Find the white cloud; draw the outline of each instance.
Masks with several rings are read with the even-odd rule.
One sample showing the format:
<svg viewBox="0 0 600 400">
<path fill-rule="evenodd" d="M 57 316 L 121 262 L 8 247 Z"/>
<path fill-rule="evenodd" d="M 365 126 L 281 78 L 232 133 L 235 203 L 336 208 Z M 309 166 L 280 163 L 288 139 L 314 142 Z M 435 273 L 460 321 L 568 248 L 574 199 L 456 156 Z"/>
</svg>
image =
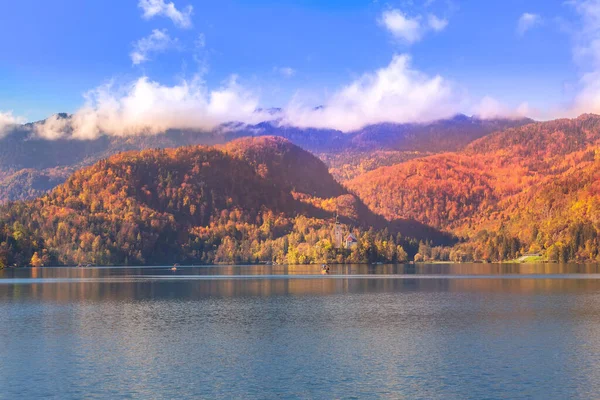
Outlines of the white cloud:
<svg viewBox="0 0 600 400">
<path fill-rule="evenodd" d="M 87 93 L 85 105 L 72 115 L 71 119 L 61 119 L 55 116 L 35 127 L 38 135 L 51 139 L 67 136 L 80 139 L 88 139 L 97 137 L 102 134 L 121 136 L 144 134 L 157 134 L 170 129 L 211 129 L 222 123 L 236 121 L 247 123 L 256 123 L 269 119 L 267 115 L 257 112 L 259 99 L 237 83 L 237 77 L 233 76 L 223 86 L 215 90 L 208 90 L 203 81 L 198 77 L 173 86 L 166 86 L 153 81 L 146 77 L 142 77 L 124 87 L 117 88 L 111 83 L 99 87 Z"/>
<path fill-rule="evenodd" d="M 21 117 L 15 116 L 12 111 L 8 111 L 4 112 L 0 111 L 0 137 L 4 136 L 12 126 L 25 123 L 25 119 Z"/>
<path fill-rule="evenodd" d="M 503 104 L 496 99 L 490 96 L 486 96 L 471 108 L 471 112 L 473 115 L 483 119 L 506 118 L 518 118 L 529 117 L 531 112 L 533 112 L 528 103 L 521 103 L 515 110 Z"/>
<path fill-rule="evenodd" d="M 413 43 L 420 40 L 422 33 L 420 17 L 412 19 L 408 17 L 399 10 L 393 9 L 384 12 L 381 17 L 380 22 L 382 24 L 391 32 L 393 36 L 404 41 L 409 44 Z"/>
<path fill-rule="evenodd" d="M 517 27 L 517 32 L 519 35 L 523 35 L 529 30 L 538 25 L 542 23 L 542 18 L 540 15 L 531 13 L 523 13 L 519 19 Z"/>
<path fill-rule="evenodd" d="M 588 65 L 596 69 L 600 69 L 600 0 L 573 0 L 569 2 L 575 9 L 581 17 L 580 29 L 575 34 L 575 39 L 574 56 L 576 61 L 582 65 Z"/>
<path fill-rule="evenodd" d="M 404 55 L 395 55 L 388 66 L 363 76 L 335 93 L 325 101 L 323 107 L 315 108 L 295 99 L 287 107 L 282 121 L 283 125 L 291 125 L 299 127 L 328 128 L 351 131 L 370 124 L 385 122 L 405 123 L 410 122 L 424 122 L 449 117 L 459 112 L 463 97 L 456 93 L 451 84 L 439 76 L 430 77 L 410 67 L 410 56 Z"/>
<path fill-rule="evenodd" d="M 428 18 L 429 27 L 435 31 L 439 32 L 443 30 L 447 27 L 448 23 L 447 19 L 440 18 L 434 15 L 430 14 Z"/>
<path fill-rule="evenodd" d="M 134 50 L 129 54 L 134 65 L 140 64 L 149 60 L 149 55 L 152 53 L 162 52 L 177 44 L 177 39 L 172 39 L 168 34 L 166 29 L 160 30 L 154 29 L 150 35 L 137 41 L 134 45 Z"/>
<path fill-rule="evenodd" d="M 206 39 L 204 33 L 200 33 L 197 38 L 195 42 L 194 41 L 195 46 L 197 49 L 201 49 L 205 47 L 206 45 Z"/>
<path fill-rule="evenodd" d="M 49 117 L 44 121 L 35 125 L 34 128 L 37 135 L 47 139 L 53 140 L 68 136 L 68 134 L 71 130 L 71 121 L 67 118 L 62 118 L 56 114 Z"/>
<path fill-rule="evenodd" d="M 507 110 L 499 101 L 489 96 L 485 96 L 480 102 L 474 106 L 472 111 L 473 115 L 477 116 L 481 118 L 486 119 L 494 118 L 507 112 Z"/>
<path fill-rule="evenodd" d="M 567 115 L 574 116 L 584 113 L 600 113 L 600 0 L 573 0 L 568 3 L 572 5 L 581 18 L 580 28 L 574 34 L 575 43 L 573 51 L 575 60 L 584 70 L 577 86 L 577 93 L 574 99 L 572 107 L 568 110 Z"/>
<path fill-rule="evenodd" d="M 296 70 L 290 67 L 275 67 L 274 69 L 275 71 L 283 76 L 288 78 L 293 76 L 296 74 Z"/>
<path fill-rule="evenodd" d="M 521 117 L 525 117 L 534 118 L 539 115 L 541 114 L 539 110 L 532 108 L 528 102 L 523 102 L 517 107 L 516 112 L 516 116 Z"/>
<path fill-rule="evenodd" d="M 144 18 L 149 19 L 158 16 L 163 16 L 171 19 L 174 24 L 182 28 L 189 28 L 192 26 L 191 17 L 193 10 L 193 8 L 190 4 L 181 11 L 176 8 L 173 2 L 165 3 L 165 0 L 139 0 L 138 7 L 142 9 Z"/>
<path fill-rule="evenodd" d="M 432 30 L 438 32 L 446 28 L 448 24 L 448 20 L 440 18 L 434 15 L 430 14 L 426 21 L 419 15 L 412 18 L 408 16 L 398 9 L 391 9 L 383 12 L 378 22 L 387 29 L 396 39 L 408 44 L 412 44 L 421 40 L 426 32 Z"/>
<path fill-rule="evenodd" d="M 595 71 L 584 75 L 580 80 L 579 85 L 580 89 L 574 100 L 574 103 L 569 114 L 571 116 L 576 116 L 585 113 L 600 113 L 600 71 Z"/>
</svg>

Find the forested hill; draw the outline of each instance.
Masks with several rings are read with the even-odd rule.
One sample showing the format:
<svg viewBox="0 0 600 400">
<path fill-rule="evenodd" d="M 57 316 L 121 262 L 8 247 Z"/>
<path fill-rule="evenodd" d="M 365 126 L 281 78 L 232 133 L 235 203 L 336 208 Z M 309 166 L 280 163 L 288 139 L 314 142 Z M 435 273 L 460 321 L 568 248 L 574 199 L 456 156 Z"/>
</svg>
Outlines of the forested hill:
<svg viewBox="0 0 600 400">
<path fill-rule="evenodd" d="M 520 158 L 548 159 L 550 157 L 561 157 L 581 150 L 585 150 L 592 146 L 600 146 L 600 116 L 593 114 L 583 114 L 577 118 L 571 119 L 560 119 L 544 122 L 527 124 L 523 126 L 499 131 L 473 142 L 466 148 L 465 153 L 470 154 L 487 154 L 496 153 L 508 156 L 513 155 Z"/>
<path fill-rule="evenodd" d="M 441 154 L 375 170 L 347 183 L 373 211 L 380 213 L 389 219 L 412 218 L 466 238 L 469 242 L 461 247 L 465 259 L 507 260 L 526 253 L 541 253 L 551 260 L 598 260 L 600 244 L 600 115 L 583 115 L 578 118 L 530 124 L 489 135 L 474 142 L 461 152 Z"/>
<path fill-rule="evenodd" d="M 485 120 L 461 115 L 450 119 L 424 124 L 378 124 L 350 133 L 324 129 L 304 129 L 282 126 L 276 121 L 266 122 L 256 125 L 226 124 L 209 132 L 189 130 L 172 130 L 155 135 L 121 136 L 102 136 L 88 140 L 70 139 L 68 130 L 57 138 L 51 140 L 40 137 L 35 130 L 42 122 L 15 127 L 0 138 L 0 203 L 10 200 L 34 198 L 41 195 L 62 182 L 76 170 L 117 153 L 126 151 L 159 148 L 170 148 L 191 145 L 208 145 L 221 144 L 243 137 L 272 135 L 283 137 L 331 162 L 334 170 L 341 169 L 343 165 L 350 164 L 352 169 L 359 164 L 363 166 L 374 163 L 360 161 L 376 150 L 393 152 L 393 154 L 379 154 L 376 165 L 386 165 L 398 159 L 413 158 L 415 153 L 459 150 L 473 140 L 495 131 L 528 123 L 528 119 L 516 120 L 507 119 Z M 70 119 L 68 114 L 59 114 L 59 120 Z M 342 179 L 345 174 L 335 174 Z"/>
<path fill-rule="evenodd" d="M 266 137 L 236 141 L 221 148 L 198 146 L 124 153 L 109 158 L 77 172 L 49 194 L 31 201 L 10 203 L 0 208 L 0 261 L 3 265 L 52 264 L 152 264 L 273 261 L 292 263 L 337 261 L 341 262 L 390 261 L 404 260 L 416 243 L 406 237 L 415 232 L 431 236 L 435 231 L 414 223 L 415 230 L 399 232 L 411 223 L 399 221 L 390 224 L 369 211 L 362 202 L 335 181 L 320 160 L 284 139 Z M 333 248 L 331 232 L 336 211 L 340 213 L 345 233 L 353 232 L 359 239 L 359 245 L 348 252 Z"/>
</svg>

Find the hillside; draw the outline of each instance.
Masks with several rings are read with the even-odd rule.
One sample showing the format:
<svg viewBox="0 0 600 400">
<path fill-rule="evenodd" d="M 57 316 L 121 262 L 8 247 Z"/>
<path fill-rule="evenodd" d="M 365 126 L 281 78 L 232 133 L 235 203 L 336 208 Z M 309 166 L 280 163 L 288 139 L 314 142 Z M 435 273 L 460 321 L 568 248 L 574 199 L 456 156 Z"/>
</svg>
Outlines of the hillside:
<svg viewBox="0 0 600 400">
<path fill-rule="evenodd" d="M 284 139 L 267 137 L 258 139 L 242 139 L 220 147 L 193 146 L 122 153 L 80 170 L 46 196 L 27 202 L 14 202 L 0 208 L 0 262 L 5 265 L 34 263 L 55 264 L 155 264 L 270 261 L 294 263 L 337 261 L 342 262 L 390 261 L 403 260 L 408 256 L 402 245 L 409 251 L 417 244 L 408 238 L 415 233 L 449 240 L 433 230 L 411 221 L 396 221 L 388 223 L 368 210 L 363 203 L 335 181 L 320 160 Z M 336 211 L 340 213 L 345 232 L 355 232 L 360 244 L 350 251 L 337 250 L 332 246 L 331 231 Z"/>
<path fill-rule="evenodd" d="M 0 175 L 0 204 L 12 200 L 20 198 L 33 198 L 41 196 L 62 183 L 72 172 L 71 168 L 64 168 L 58 167 L 41 170 L 30 168 L 17 170 L 15 173 L 7 172 Z"/>
<path fill-rule="evenodd" d="M 436 155 L 374 170 L 348 182 L 348 186 L 374 211 L 389 219 L 410 218 L 466 238 L 469 243 L 461 247 L 466 258 L 499 260 L 508 259 L 527 252 L 542 252 L 551 259 L 591 260 L 597 258 L 600 246 L 598 216 L 600 200 L 597 183 L 600 169 L 600 117 L 595 115 L 583 115 L 576 119 L 567 119 L 531 124 L 498 132 L 473 142 L 462 152 Z"/>
<path fill-rule="evenodd" d="M 348 151 L 337 153 L 317 153 L 317 156 L 325 162 L 329 168 L 329 172 L 340 182 L 345 182 L 366 173 L 381 167 L 395 165 L 410 160 L 424 157 L 435 154 L 434 152 L 407 151 L 387 150 L 372 150 L 370 151 Z"/>
<path fill-rule="evenodd" d="M 0 138 L 0 203 L 12 200 L 33 198 L 63 182 L 76 170 L 118 153 L 126 151 L 162 148 L 171 148 L 192 145 L 210 145 L 221 144 L 243 137 L 266 136 L 272 135 L 286 138 L 297 145 L 319 155 L 328 162 L 333 171 L 343 170 L 347 173 L 336 173 L 337 179 L 347 179 L 356 175 L 350 171 L 358 170 L 367 171 L 382 165 L 391 165 L 400 159 L 407 160 L 425 152 L 453 151 L 462 148 L 473 140 L 500 129 L 521 125 L 529 120 L 483 120 L 462 116 L 426 124 L 383 124 L 366 127 L 356 132 L 344 133 L 338 131 L 319 129 L 303 129 L 281 126 L 275 121 L 265 122 L 257 125 L 225 124 L 211 132 L 171 130 L 160 134 L 123 137 L 103 136 L 89 140 L 70 139 L 67 132 L 60 138 L 50 140 L 39 137 L 35 128 L 44 121 L 17 127 Z M 58 114 L 60 120 L 71 118 L 66 114 Z M 380 152 L 376 159 L 371 159 L 371 154 L 376 151 Z"/>
</svg>

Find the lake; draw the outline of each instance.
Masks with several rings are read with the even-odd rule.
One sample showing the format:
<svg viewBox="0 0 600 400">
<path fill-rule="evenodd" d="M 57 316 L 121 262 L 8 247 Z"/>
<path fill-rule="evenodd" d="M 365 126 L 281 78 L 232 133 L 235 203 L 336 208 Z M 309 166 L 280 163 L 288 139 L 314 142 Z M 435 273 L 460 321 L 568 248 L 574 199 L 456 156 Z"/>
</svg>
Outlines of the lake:
<svg viewBox="0 0 600 400">
<path fill-rule="evenodd" d="M 598 398 L 600 391 L 600 268 L 596 265 L 522 265 L 458 264 L 403 266 L 333 266 L 330 275 L 320 276 L 319 266 L 232 266 L 161 268 L 53 268 L 0 270 L 0 399 L 24 399 L 135 398 L 144 399 L 201 398 L 219 399 L 342 398 L 472 399 L 491 398 Z"/>
</svg>

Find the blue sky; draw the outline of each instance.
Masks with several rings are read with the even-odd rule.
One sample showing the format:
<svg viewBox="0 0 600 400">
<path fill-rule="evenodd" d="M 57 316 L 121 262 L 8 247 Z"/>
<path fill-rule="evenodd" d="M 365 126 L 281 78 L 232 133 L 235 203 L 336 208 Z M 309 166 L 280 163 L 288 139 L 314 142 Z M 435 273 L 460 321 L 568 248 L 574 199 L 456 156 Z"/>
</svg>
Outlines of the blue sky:
<svg viewBox="0 0 600 400">
<path fill-rule="evenodd" d="M 277 106 L 296 109 L 293 124 L 310 125 L 307 120 L 320 120 L 316 125 L 351 129 L 363 123 L 376 122 L 415 102 L 415 94 L 385 92 L 390 79 L 409 79 L 396 90 L 431 91 L 432 104 L 425 101 L 416 109 L 396 118 L 398 122 L 431 118 L 453 112 L 500 114 L 528 113 L 541 118 L 557 115 L 568 109 L 585 90 L 583 80 L 595 70 L 595 55 L 576 56 L 592 46 L 599 2 L 595 0 L 489 0 L 402 0 L 398 1 L 324 0 L 173 0 L 22 0 L 2 2 L 0 17 L 0 110 L 23 120 L 37 120 L 62 111 L 75 113 L 83 107 L 102 108 L 100 97 L 107 96 L 116 102 L 120 119 L 131 120 L 127 105 L 128 92 L 142 77 L 156 89 L 192 85 L 192 99 L 182 108 L 163 96 L 154 105 L 178 113 L 189 112 L 202 94 L 222 89 L 223 96 L 244 94 L 226 107 Z M 244 116 L 214 103 L 208 94 L 205 116 L 212 123 L 228 117 L 244 120 Z M 384 112 L 364 111 L 359 108 L 369 106 L 353 96 L 382 100 Z M 339 109 L 335 115 L 312 115 L 309 107 L 325 104 Z M 407 57 L 406 64 L 396 63 L 403 72 L 387 74 L 378 82 L 378 71 L 389 72 L 395 56 Z M 336 122 L 345 111 L 364 114 L 346 127 Z M 103 93 L 88 94 L 109 82 L 113 85 Z M 131 58 L 134 52 L 143 53 L 137 63 Z M 343 89 L 356 84 L 353 94 Z M 194 127 L 199 120 L 185 122 Z M 441 76 L 443 83 L 431 82 Z"/>
</svg>

